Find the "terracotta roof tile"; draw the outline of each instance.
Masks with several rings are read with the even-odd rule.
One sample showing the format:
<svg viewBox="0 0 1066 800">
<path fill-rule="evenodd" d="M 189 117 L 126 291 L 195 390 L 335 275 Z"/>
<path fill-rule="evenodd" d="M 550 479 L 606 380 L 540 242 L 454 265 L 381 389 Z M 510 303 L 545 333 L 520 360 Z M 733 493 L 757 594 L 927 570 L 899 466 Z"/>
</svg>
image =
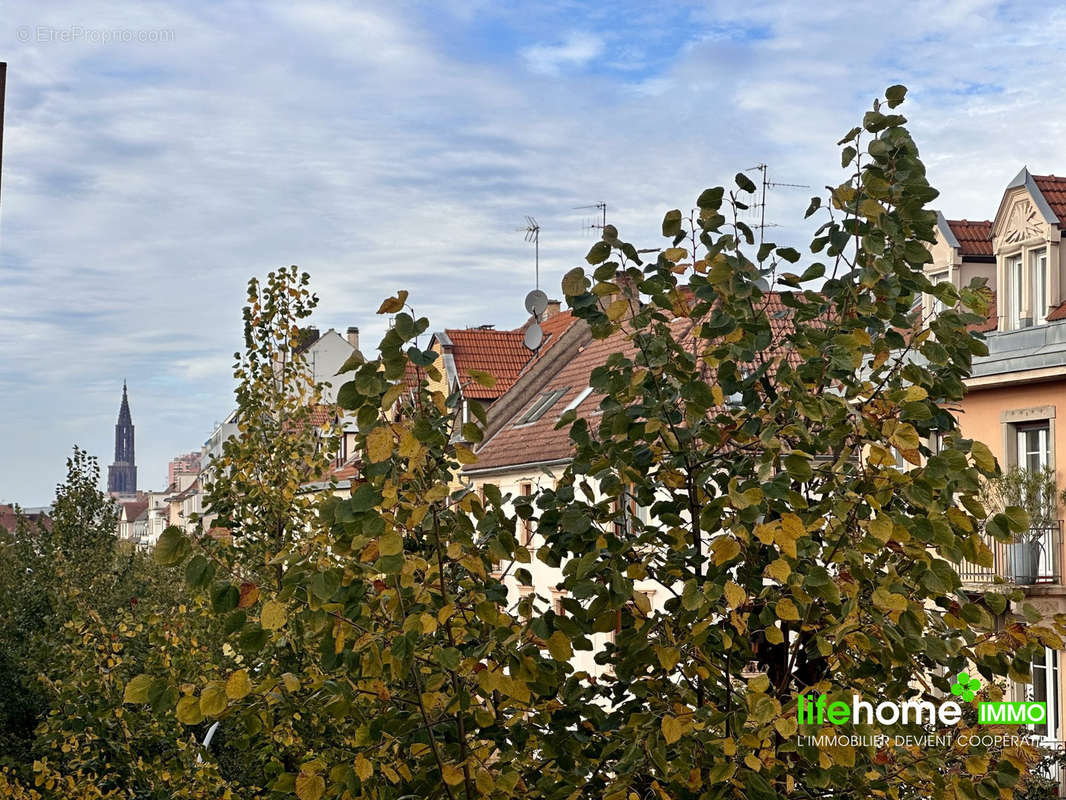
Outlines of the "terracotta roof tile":
<svg viewBox="0 0 1066 800">
<path fill-rule="evenodd" d="M 1060 225 L 1066 222 L 1066 178 L 1049 175 L 1031 175 L 1034 181 L 1050 207 L 1060 221 Z"/>
<path fill-rule="evenodd" d="M 464 388 L 464 393 L 468 398 L 480 400 L 495 400 L 510 388 L 528 365 L 549 349 L 576 319 L 568 311 L 554 314 L 542 323 L 545 339 L 544 343 L 534 356 L 524 345 L 524 334 L 532 319 L 518 329 L 501 331 L 489 328 L 446 329 L 445 333 L 452 343 L 451 351 L 460 383 Z M 470 370 L 483 370 L 495 376 L 498 382 L 492 388 L 482 386 L 470 377 Z"/>
<path fill-rule="evenodd" d="M 478 460 L 467 469 L 471 472 L 525 464 L 563 460 L 573 456 L 567 428 L 555 431 L 555 426 L 564 409 L 588 386 L 592 371 L 603 364 L 611 353 L 619 353 L 632 357 L 635 347 L 624 333 L 620 332 L 606 339 L 591 341 L 583 347 L 493 436 L 477 450 Z M 789 318 L 780 312 L 787 311 L 773 293 L 767 307 L 775 337 L 782 336 L 790 327 Z M 536 421 L 524 424 L 518 423 L 547 392 L 565 390 Z M 589 393 L 576 408 L 579 417 L 588 418 L 595 414 L 602 397 L 600 393 Z M 677 334 L 682 337 L 692 324 L 686 319 L 679 319 Z"/>
<path fill-rule="evenodd" d="M 959 244 L 960 255 L 993 256 L 991 236 L 992 221 L 946 220 Z"/>
<path fill-rule="evenodd" d="M 447 329 L 445 333 L 453 344 L 452 352 L 460 384 L 466 396 L 473 399 L 495 400 L 512 385 L 529 359 L 531 354 L 523 345 L 523 334 L 521 330 L 500 331 L 484 328 L 467 329 Z M 483 387 L 471 378 L 470 370 L 485 371 L 495 376 L 497 381 L 494 387 Z"/>
</svg>

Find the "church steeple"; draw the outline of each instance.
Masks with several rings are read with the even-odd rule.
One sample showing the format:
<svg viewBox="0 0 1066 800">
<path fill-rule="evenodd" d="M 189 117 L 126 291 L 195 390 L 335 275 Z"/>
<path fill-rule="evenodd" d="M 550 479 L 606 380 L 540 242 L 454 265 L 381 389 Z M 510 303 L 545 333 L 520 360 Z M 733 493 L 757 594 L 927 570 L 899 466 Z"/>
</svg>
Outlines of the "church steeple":
<svg viewBox="0 0 1066 800">
<path fill-rule="evenodd" d="M 135 495 L 137 490 L 134 437 L 134 429 L 129 404 L 126 382 L 124 380 L 122 398 L 117 423 L 115 427 L 115 453 L 114 462 L 108 469 L 108 492 L 113 495 Z"/>
</svg>

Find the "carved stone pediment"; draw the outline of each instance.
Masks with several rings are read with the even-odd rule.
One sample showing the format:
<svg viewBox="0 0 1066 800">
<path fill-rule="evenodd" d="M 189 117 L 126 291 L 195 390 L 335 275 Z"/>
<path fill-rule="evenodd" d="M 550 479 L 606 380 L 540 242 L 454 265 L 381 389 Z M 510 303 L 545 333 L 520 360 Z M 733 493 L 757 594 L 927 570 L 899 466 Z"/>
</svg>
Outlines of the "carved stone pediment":
<svg viewBox="0 0 1066 800">
<path fill-rule="evenodd" d="M 1047 225 L 1039 211 L 1029 197 L 1023 197 L 1016 201 L 1009 210 L 1002 240 L 1008 245 L 1045 237 Z"/>
</svg>

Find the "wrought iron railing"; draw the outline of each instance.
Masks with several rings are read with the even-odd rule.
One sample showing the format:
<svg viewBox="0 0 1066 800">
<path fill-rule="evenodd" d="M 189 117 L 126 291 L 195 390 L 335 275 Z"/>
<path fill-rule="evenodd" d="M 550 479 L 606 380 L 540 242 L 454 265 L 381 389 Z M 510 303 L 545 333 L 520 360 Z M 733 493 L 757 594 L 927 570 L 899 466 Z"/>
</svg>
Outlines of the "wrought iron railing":
<svg viewBox="0 0 1066 800">
<path fill-rule="evenodd" d="M 1058 520 L 1053 526 L 1031 528 L 1010 542 L 999 542 L 986 533 L 983 539 L 993 554 L 993 566 L 985 566 L 963 561 L 959 568 L 959 576 L 966 583 L 993 583 L 997 577 L 1018 585 L 1061 584 L 1062 521 Z"/>
</svg>

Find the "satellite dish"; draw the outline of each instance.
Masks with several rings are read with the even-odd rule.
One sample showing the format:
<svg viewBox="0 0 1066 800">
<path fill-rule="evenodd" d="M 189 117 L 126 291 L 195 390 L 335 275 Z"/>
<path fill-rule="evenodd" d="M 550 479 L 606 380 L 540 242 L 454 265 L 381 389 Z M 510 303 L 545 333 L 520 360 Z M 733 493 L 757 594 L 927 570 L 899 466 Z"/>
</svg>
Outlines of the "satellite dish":
<svg viewBox="0 0 1066 800">
<path fill-rule="evenodd" d="M 526 348 L 532 351 L 536 351 L 542 344 L 544 337 L 543 331 L 539 324 L 533 323 L 526 330 L 524 336 L 524 344 Z"/>
<path fill-rule="evenodd" d="M 548 302 L 548 296 L 542 291 L 536 288 L 526 296 L 524 303 L 527 312 L 538 317 L 546 310 Z"/>
</svg>

